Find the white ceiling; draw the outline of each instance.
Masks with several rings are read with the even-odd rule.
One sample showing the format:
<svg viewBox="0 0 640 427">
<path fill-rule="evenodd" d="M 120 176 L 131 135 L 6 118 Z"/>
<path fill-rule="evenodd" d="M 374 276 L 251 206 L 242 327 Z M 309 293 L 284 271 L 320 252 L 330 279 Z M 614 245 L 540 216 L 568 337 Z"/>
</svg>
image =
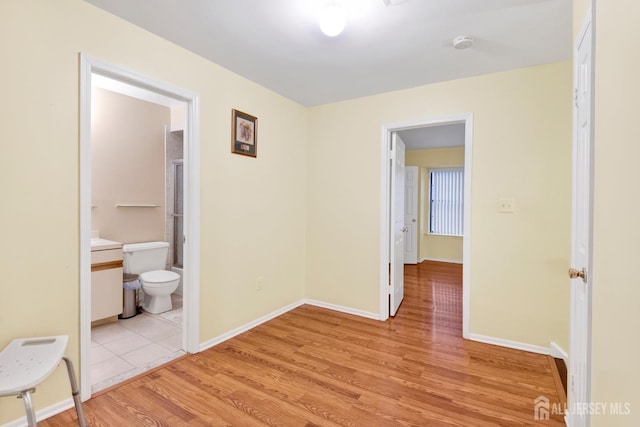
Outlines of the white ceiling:
<svg viewBox="0 0 640 427">
<path fill-rule="evenodd" d="M 437 125 L 399 131 L 398 134 L 405 145 L 407 150 L 417 150 L 434 148 L 463 147 L 465 143 L 465 124 L 462 122 L 453 124 Z"/>
<path fill-rule="evenodd" d="M 328 0 L 85 0 L 179 45 L 305 106 L 311 106 L 449 80 L 571 59 L 572 0 L 410 0 L 395 6 L 385 6 L 382 0 L 331 0 L 345 3 L 349 14 L 345 31 L 333 39 L 320 33 L 316 18 L 318 11 Z M 460 35 L 471 35 L 475 40 L 474 46 L 466 51 L 451 48 L 451 39 Z"/>
</svg>

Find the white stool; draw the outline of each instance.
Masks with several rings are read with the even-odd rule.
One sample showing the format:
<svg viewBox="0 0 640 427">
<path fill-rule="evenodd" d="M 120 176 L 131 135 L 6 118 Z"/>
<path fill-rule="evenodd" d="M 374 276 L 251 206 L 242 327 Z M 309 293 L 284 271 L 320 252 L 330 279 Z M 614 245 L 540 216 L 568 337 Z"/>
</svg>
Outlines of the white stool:
<svg viewBox="0 0 640 427">
<path fill-rule="evenodd" d="M 0 352 L 0 397 L 9 396 L 17 396 L 23 399 L 29 427 L 37 426 L 30 393 L 35 392 L 35 386 L 52 374 L 62 359 L 65 361 L 71 386 L 73 399 L 78 417 L 78 422 L 81 427 L 86 427 L 82 405 L 71 360 L 64 355 L 68 340 L 68 336 L 52 336 L 48 337 L 28 338 L 15 339 Z"/>
</svg>

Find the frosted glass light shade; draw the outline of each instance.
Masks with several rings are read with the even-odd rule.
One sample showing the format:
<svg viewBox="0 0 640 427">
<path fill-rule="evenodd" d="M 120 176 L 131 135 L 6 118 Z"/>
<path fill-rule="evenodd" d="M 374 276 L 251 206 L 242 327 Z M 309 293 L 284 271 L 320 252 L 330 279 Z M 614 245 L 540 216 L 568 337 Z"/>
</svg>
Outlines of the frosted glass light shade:
<svg viewBox="0 0 640 427">
<path fill-rule="evenodd" d="M 319 22 L 320 28 L 324 34 L 330 37 L 334 37 L 340 34 L 344 29 L 346 21 L 346 14 L 345 10 L 338 6 L 332 5 L 322 11 L 319 16 Z"/>
</svg>

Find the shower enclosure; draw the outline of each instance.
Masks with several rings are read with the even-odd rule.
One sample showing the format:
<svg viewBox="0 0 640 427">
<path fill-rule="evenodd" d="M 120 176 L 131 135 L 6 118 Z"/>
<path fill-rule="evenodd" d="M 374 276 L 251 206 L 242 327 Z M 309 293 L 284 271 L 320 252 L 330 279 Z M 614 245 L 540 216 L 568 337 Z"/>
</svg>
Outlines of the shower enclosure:
<svg viewBox="0 0 640 427">
<path fill-rule="evenodd" d="M 183 215 L 184 184 L 183 175 L 183 156 L 184 152 L 183 143 L 183 131 L 170 131 L 167 126 L 165 130 L 165 184 L 166 188 L 165 195 L 165 239 L 170 245 L 167 263 L 167 269 L 182 275 L 184 238 Z M 182 294 L 182 282 L 175 293 Z"/>
<path fill-rule="evenodd" d="M 184 238 L 183 225 L 183 160 L 173 160 L 173 167 L 174 189 L 173 211 L 172 215 L 173 219 L 173 263 L 172 267 L 183 268 L 183 242 Z"/>
</svg>

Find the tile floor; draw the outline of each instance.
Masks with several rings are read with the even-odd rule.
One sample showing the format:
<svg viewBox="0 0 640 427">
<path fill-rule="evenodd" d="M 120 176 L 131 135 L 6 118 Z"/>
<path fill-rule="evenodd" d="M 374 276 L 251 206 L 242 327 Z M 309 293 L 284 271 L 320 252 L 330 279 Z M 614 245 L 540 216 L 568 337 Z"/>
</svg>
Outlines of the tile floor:
<svg viewBox="0 0 640 427">
<path fill-rule="evenodd" d="M 165 313 L 155 315 L 144 312 L 128 319 L 120 319 L 116 322 L 92 328 L 91 337 L 91 371 L 92 393 L 98 391 L 137 375 L 147 370 L 185 354 L 182 348 L 182 296 L 174 294 L 172 298 L 173 310 Z"/>
</svg>

